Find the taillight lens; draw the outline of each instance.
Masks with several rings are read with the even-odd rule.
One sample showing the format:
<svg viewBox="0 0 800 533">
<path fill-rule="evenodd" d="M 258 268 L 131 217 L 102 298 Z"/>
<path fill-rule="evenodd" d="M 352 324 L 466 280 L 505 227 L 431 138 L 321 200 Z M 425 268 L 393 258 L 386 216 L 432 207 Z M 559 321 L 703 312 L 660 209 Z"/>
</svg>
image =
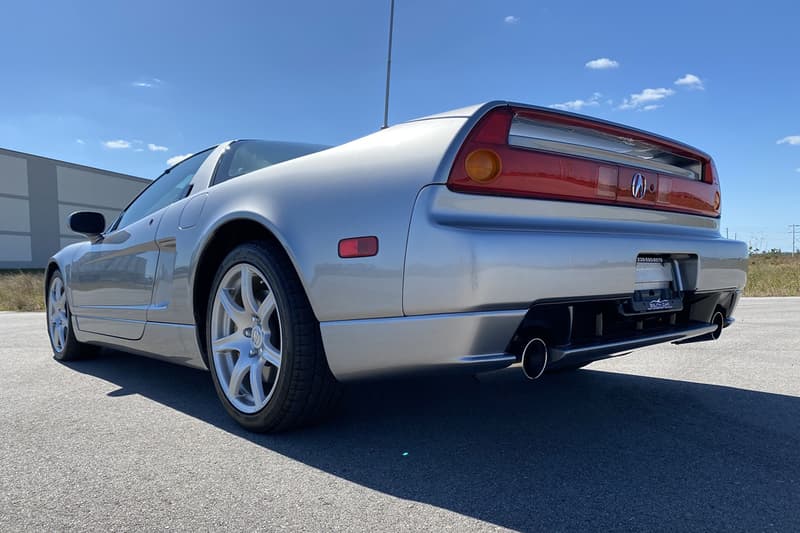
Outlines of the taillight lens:
<svg viewBox="0 0 800 533">
<path fill-rule="evenodd" d="M 479 149 L 469 153 L 466 157 L 465 162 L 465 170 L 468 177 L 474 181 L 481 183 L 487 182 L 497 177 L 500 173 L 502 165 L 499 155 L 492 150 L 484 149 Z"/>
<path fill-rule="evenodd" d="M 719 180 L 716 166 L 713 160 L 709 160 L 704 169 L 705 177 L 704 175 L 705 180 L 713 185 L 714 191 L 713 208 L 718 216 L 721 212 L 721 193 Z"/>
<path fill-rule="evenodd" d="M 613 125 L 547 111 L 499 107 L 486 114 L 469 133 L 457 155 L 447 183 L 451 190 L 469 193 L 628 205 L 678 211 L 709 216 L 719 216 L 719 187 L 713 162 L 689 151 L 685 147 Z M 509 136 L 513 124 L 520 124 L 540 136 L 534 139 L 514 137 L 515 143 L 511 145 Z M 632 181 L 641 177 L 645 184 L 638 196 L 632 194 Z M 620 148 L 630 148 L 630 154 L 621 153 Z M 673 161 L 679 161 L 684 167 L 677 167 Z M 514 125 L 515 136 L 519 127 Z"/>
</svg>

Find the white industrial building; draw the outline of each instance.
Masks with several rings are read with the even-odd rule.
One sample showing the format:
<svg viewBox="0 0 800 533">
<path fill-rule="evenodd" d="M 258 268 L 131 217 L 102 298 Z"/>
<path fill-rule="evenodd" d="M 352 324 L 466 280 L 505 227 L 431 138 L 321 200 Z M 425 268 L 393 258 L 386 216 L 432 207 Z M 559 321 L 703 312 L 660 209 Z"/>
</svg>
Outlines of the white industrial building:
<svg viewBox="0 0 800 533">
<path fill-rule="evenodd" d="M 150 181 L 145 179 L 0 148 L 0 269 L 39 268 L 46 266 L 48 258 L 60 248 L 83 237 L 70 231 L 67 224 L 67 218 L 71 212 L 82 210 L 98 211 L 105 215 L 107 222 L 113 221 L 119 213 Z"/>
</svg>

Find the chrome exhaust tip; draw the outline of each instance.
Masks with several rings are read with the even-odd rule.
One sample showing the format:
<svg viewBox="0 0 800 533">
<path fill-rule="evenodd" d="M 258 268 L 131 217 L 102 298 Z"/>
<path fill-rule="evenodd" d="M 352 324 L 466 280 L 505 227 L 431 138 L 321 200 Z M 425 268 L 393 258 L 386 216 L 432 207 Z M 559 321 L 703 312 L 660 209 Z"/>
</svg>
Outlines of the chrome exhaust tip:
<svg viewBox="0 0 800 533">
<path fill-rule="evenodd" d="M 715 330 L 709 334 L 712 340 L 716 340 L 720 338 L 723 329 L 725 324 L 725 320 L 724 315 L 721 311 L 716 311 L 713 315 L 710 323 L 716 326 Z"/>
<path fill-rule="evenodd" d="M 530 340 L 526 345 L 522 353 L 521 363 L 523 372 L 527 378 L 533 380 L 537 379 L 543 374 L 548 362 L 548 350 L 546 342 L 538 337 Z"/>
</svg>

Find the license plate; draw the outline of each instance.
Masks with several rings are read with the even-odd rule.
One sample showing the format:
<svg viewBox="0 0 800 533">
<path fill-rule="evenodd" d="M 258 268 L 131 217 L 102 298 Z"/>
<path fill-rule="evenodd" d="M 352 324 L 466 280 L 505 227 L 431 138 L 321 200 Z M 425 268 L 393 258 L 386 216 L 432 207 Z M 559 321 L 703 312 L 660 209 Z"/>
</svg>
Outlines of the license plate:
<svg viewBox="0 0 800 533">
<path fill-rule="evenodd" d="M 635 272 L 635 291 L 645 290 L 662 289 L 670 287 L 674 283 L 672 261 L 665 261 L 659 257 L 643 257 L 641 256 L 637 258 Z"/>
<path fill-rule="evenodd" d="M 639 256 L 636 261 L 635 270 L 635 281 L 633 293 L 628 309 L 633 313 L 640 313 L 674 311 L 682 310 L 683 306 L 681 289 L 682 284 L 675 276 L 681 276 L 672 259 L 653 256 Z"/>
</svg>

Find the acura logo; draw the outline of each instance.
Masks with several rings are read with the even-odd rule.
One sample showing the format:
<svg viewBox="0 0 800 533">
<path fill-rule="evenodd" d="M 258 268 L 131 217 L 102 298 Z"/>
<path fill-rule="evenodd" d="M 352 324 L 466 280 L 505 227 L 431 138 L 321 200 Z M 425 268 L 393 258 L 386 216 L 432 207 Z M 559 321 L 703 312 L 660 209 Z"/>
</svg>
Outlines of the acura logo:
<svg viewBox="0 0 800 533">
<path fill-rule="evenodd" d="M 645 197 L 646 191 L 646 180 L 644 176 L 640 173 L 635 173 L 632 179 L 631 186 L 631 193 L 634 198 L 641 199 Z"/>
</svg>

